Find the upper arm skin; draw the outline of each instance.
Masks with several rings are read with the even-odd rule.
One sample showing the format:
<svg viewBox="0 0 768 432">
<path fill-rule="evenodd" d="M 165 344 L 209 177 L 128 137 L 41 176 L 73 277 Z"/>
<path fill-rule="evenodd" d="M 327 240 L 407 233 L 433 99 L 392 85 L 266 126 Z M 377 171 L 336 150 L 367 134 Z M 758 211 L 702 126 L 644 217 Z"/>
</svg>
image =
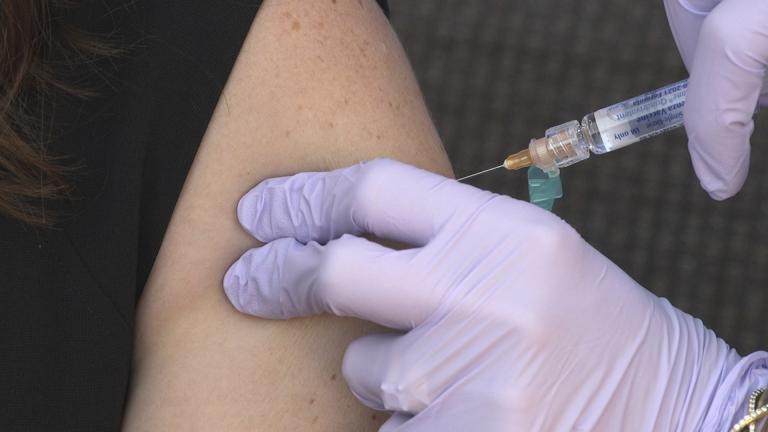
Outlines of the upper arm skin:
<svg viewBox="0 0 768 432">
<path fill-rule="evenodd" d="M 372 414 L 354 400 L 340 376 L 341 357 L 347 344 L 373 327 L 360 321 L 326 316 L 286 321 L 267 321 L 239 314 L 227 303 L 221 281 L 228 266 L 244 251 L 258 244 L 238 226 L 235 211 L 238 198 L 262 179 L 304 171 L 329 169 L 384 155 L 452 176 L 451 169 L 402 49 L 378 6 L 371 0 L 269 0 L 264 3 L 248 35 L 187 178 L 138 309 L 132 388 L 124 425 L 126 430 L 308 431 L 376 430 L 383 416 Z"/>
</svg>

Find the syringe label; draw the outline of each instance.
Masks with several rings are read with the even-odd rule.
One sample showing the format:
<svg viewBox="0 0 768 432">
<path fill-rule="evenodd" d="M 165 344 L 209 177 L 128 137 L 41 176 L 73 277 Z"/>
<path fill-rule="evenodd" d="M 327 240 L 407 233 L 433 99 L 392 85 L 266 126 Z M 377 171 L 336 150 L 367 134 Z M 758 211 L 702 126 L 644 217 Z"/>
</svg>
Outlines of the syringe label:
<svg viewBox="0 0 768 432">
<path fill-rule="evenodd" d="M 662 133 L 680 126 L 683 121 L 683 110 L 685 103 L 688 81 L 684 80 L 594 112 L 595 121 L 600 133 L 606 151 L 611 151 Z"/>
</svg>

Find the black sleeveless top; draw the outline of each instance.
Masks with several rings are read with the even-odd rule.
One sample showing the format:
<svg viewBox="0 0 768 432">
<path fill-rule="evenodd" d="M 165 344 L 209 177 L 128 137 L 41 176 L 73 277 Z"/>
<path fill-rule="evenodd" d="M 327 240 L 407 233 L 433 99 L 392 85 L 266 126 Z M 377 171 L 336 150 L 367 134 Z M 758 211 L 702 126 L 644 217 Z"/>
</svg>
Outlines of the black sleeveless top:
<svg viewBox="0 0 768 432">
<path fill-rule="evenodd" d="M 74 200 L 46 205 L 65 219 L 53 229 L 37 229 L 0 216 L 0 431 L 107 431 L 120 429 L 129 380 L 135 305 L 152 266 L 179 193 L 217 101 L 261 1 L 255 0 L 86 0 L 72 12 L 71 21 L 82 30 L 106 36 L 109 45 L 118 45 L 122 52 L 91 63 L 78 65 L 73 76 L 88 76 L 87 88 L 97 90 L 97 96 L 82 100 L 61 95 L 45 114 L 53 138 L 47 152 L 71 157 L 83 166 L 70 181 L 75 186 Z"/>
</svg>

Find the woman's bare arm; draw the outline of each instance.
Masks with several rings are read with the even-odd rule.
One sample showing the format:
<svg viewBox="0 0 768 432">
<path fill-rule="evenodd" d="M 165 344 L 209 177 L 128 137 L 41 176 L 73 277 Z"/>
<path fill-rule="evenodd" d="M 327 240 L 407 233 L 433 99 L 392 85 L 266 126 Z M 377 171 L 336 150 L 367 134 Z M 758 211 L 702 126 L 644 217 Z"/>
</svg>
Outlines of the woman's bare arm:
<svg viewBox="0 0 768 432">
<path fill-rule="evenodd" d="M 324 170 L 379 156 L 395 158 L 451 176 L 451 170 L 402 49 L 377 5 L 371 0 L 267 0 L 252 27 L 190 171 L 139 306 L 132 388 L 124 427 L 130 431 L 186 430 L 246 431 L 347 430 L 375 430 L 383 418 L 363 408 L 352 397 L 340 376 L 340 361 L 346 344 L 373 327 L 357 320 L 326 317 L 287 321 L 265 321 L 239 314 L 228 304 L 221 287 L 224 271 L 245 250 L 258 244 L 238 226 L 234 209 L 240 196 L 261 179 L 310 170 Z"/>
</svg>

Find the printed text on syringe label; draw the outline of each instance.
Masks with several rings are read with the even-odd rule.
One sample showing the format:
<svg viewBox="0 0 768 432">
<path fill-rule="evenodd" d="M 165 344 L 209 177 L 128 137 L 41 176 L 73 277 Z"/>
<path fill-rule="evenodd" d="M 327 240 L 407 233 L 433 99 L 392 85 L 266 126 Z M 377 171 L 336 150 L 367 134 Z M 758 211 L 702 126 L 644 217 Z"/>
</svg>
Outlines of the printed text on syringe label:
<svg viewBox="0 0 768 432">
<path fill-rule="evenodd" d="M 611 151 L 678 127 L 682 124 L 687 87 L 687 81 L 682 81 L 594 112 L 596 123 L 606 151 Z"/>
</svg>

